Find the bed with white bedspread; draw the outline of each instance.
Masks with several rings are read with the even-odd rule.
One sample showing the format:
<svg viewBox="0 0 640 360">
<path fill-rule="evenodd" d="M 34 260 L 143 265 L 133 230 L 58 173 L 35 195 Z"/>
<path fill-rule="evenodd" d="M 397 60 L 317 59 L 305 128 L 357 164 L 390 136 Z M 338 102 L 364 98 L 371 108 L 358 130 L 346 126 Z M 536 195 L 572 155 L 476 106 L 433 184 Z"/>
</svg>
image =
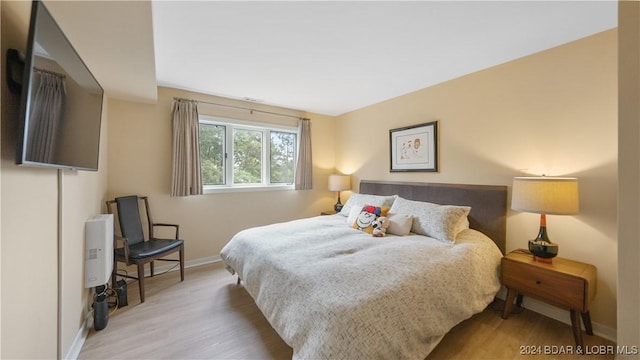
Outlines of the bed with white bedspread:
<svg viewBox="0 0 640 360">
<path fill-rule="evenodd" d="M 498 272 L 502 247 L 484 234 L 471 228 L 460 231 L 452 243 L 421 235 L 394 236 L 375 237 L 346 225 L 346 216 L 339 215 L 321 216 L 247 229 L 236 234 L 220 253 L 227 269 L 244 281 L 244 286 L 272 326 L 292 349 L 294 359 L 424 359 L 446 333 L 458 323 L 483 310 L 494 298 L 500 287 Z M 393 183 L 394 187 L 388 188 L 384 187 L 370 191 L 401 193 L 406 185 L 414 188 L 425 184 Z M 474 204 L 470 204 L 469 223 L 474 227 Z M 506 188 L 505 198 L 502 211 L 506 214 Z M 420 197 L 404 192 L 406 198 Z M 486 207 L 487 201 L 479 200 L 483 204 L 476 207 Z"/>
</svg>

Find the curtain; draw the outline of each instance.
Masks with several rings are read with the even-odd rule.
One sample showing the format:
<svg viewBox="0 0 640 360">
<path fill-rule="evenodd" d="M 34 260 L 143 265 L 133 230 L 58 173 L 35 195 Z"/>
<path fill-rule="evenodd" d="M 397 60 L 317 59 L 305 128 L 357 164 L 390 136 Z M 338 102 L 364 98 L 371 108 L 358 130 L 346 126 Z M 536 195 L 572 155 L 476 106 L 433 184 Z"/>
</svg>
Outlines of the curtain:
<svg viewBox="0 0 640 360">
<path fill-rule="evenodd" d="M 64 75 L 39 71 L 34 71 L 34 80 L 35 86 L 33 90 L 34 94 L 32 99 L 31 112 L 29 119 L 29 135 L 27 149 L 27 160 L 38 162 L 52 162 L 54 158 L 58 137 L 58 130 L 61 125 L 63 116 L 66 91 L 64 79 Z"/>
<path fill-rule="evenodd" d="M 171 196 L 179 196 L 198 195 L 203 193 L 203 188 L 200 164 L 199 143 L 199 121 L 197 105 L 197 101 L 183 100 L 176 100 L 173 105 L 173 145 L 172 168 L 172 185 Z"/>
<path fill-rule="evenodd" d="M 299 129 L 300 137 L 297 166 L 296 168 L 295 187 L 296 190 L 311 190 L 313 185 L 312 182 L 312 155 L 311 138 L 310 119 L 302 119 L 299 123 Z"/>
</svg>

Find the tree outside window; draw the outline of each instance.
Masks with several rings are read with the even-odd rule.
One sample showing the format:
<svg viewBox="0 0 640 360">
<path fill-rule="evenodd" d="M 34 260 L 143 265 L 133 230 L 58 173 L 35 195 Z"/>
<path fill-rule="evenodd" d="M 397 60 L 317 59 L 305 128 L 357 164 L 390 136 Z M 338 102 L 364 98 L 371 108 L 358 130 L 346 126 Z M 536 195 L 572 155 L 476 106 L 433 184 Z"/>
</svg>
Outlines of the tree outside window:
<svg viewBox="0 0 640 360">
<path fill-rule="evenodd" d="M 204 185 L 225 185 L 225 170 L 224 166 L 225 152 L 225 126 L 212 124 L 200 123 L 199 128 L 199 140 L 202 176 Z"/>
<path fill-rule="evenodd" d="M 272 131 L 270 133 L 270 183 L 292 184 L 294 181 L 295 157 L 295 150 L 297 141 L 296 133 Z"/>
<path fill-rule="evenodd" d="M 297 129 L 293 128 L 287 129 L 237 123 L 220 119 L 211 120 L 201 117 L 199 127 L 199 141 L 203 182 L 205 189 L 216 189 L 240 187 L 267 187 L 277 185 L 292 185 L 294 181 L 297 149 Z"/>
<path fill-rule="evenodd" d="M 234 129 L 233 134 L 233 180 L 234 184 L 260 184 L 262 181 L 262 150 L 263 146 L 262 131 L 239 129 Z"/>
</svg>

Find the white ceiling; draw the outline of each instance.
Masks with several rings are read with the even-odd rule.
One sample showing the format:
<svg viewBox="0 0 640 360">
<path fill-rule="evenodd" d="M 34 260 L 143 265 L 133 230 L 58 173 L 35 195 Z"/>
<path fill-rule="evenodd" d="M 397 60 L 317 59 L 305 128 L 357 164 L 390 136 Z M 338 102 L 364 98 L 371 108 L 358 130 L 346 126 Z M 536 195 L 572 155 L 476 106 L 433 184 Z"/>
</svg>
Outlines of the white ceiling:
<svg viewBox="0 0 640 360">
<path fill-rule="evenodd" d="M 46 0 L 47 7 L 110 97 L 147 102 L 157 101 L 157 85 L 166 86 L 240 99 L 247 97 L 262 100 L 267 104 L 331 115 L 338 115 L 606 30 L 617 26 L 617 1 L 418 1 L 406 2 L 256 1 L 64 1 Z"/>
<path fill-rule="evenodd" d="M 327 2 L 290 2 L 152 1 L 157 83 L 161 85 L 234 98 L 255 98 L 269 104 L 330 115 L 341 114 L 606 30 L 617 26 L 617 1 L 499 1 Z"/>
</svg>

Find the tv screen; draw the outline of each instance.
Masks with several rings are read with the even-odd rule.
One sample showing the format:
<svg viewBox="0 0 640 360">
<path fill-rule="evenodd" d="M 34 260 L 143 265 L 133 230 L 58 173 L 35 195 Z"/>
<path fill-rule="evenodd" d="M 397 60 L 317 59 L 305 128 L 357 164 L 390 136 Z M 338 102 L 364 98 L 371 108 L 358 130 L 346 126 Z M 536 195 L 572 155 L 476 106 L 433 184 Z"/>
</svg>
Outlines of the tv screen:
<svg viewBox="0 0 640 360">
<path fill-rule="evenodd" d="M 42 2 L 34 0 L 32 8 L 22 87 L 19 129 L 16 164 L 68 169 L 97 171 L 98 167 L 103 90 Z"/>
</svg>

